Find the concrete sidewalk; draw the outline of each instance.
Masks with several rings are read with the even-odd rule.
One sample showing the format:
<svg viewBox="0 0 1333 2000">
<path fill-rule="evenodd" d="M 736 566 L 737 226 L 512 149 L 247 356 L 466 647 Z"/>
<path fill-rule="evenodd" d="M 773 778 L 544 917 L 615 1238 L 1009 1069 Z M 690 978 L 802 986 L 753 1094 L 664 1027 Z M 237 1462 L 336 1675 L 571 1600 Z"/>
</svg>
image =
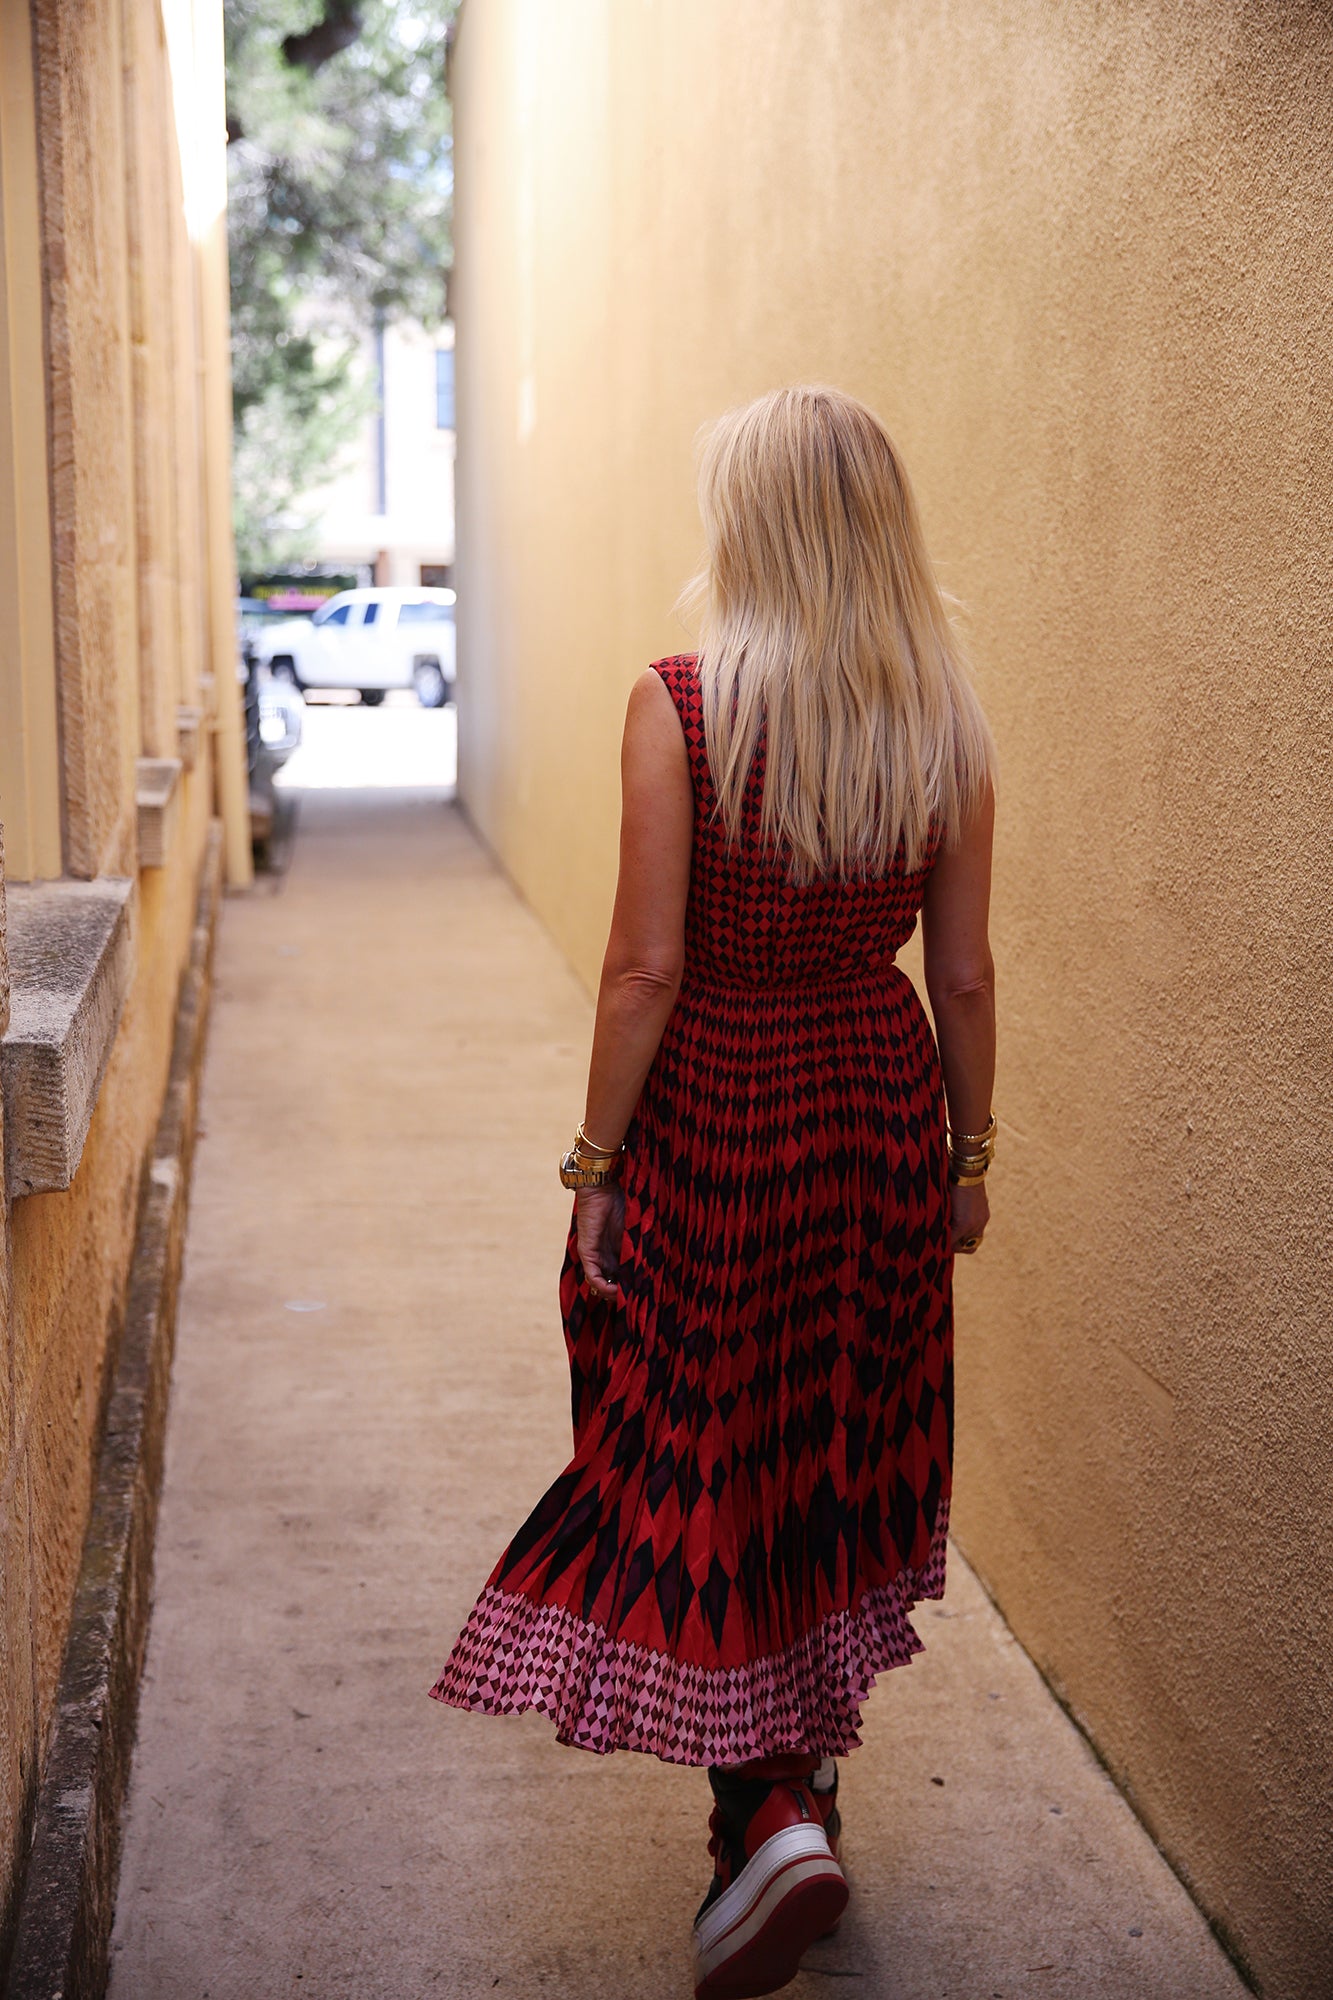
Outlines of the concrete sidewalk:
<svg viewBox="0 0 1333 2000">
<path fill-rule="evenodd" d="M 569 1400 L 555 1288 L 570 1206 L 553 1169 L 581 1107 L 591 1011 L 571 973 L 440 794 L 305 792 L 289 876 L 225 904 L 173 1383 L 153 1616 L 112 1956 L 111 2000 L 409 2000 L 436 1995 L 667 2000 L 689 1995 L 689 1926 L 710 1875 L 704 1774 L 627 1753 L 604 1759 L 560 1747 L 545 1719 L 469 1717 L 425 1695 L 498 1552 L 569 1455 Z M 839 1937 L 812 1950 L 792 2000 L 850 1978 L 867 1999 L 1231 2000 L 1245 1991 L 1164 1862 L 953 1553 L 948 1598 L 915 1614 L 927 1652 L 880 1682 L 867 1708 L 866 1744 L 843 1768 L 847 1855 L 854 1896 Z"/>
</svg>

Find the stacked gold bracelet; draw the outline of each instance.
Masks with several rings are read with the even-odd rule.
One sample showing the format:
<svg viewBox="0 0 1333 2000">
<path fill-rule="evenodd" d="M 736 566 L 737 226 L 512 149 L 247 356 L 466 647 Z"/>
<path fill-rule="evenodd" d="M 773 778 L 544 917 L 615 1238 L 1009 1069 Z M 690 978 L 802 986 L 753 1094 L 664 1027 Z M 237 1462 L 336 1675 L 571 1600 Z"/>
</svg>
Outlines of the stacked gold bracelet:
<svg viewBox="0 0 1333 2000">
<path fill-rule="evenodd" d="M 983 1181 L 994 1156 L 997 1123 L 993 1111 L 984 1132 L 974 1135 L 949 1132 L 949 1180 L 958 1185 L 974 1185 Z"/>
<path fill-rule="evenodd" d="M 582 1122 L 577 1127 L 574 1145 L 561 1159 L 559 1173 L 562 1184 L 570 1188 L 601 1186 L 618 1177 L 621 1170 L 624 1150 L 623 1144 L 611 1149 L 602 1148 L 588 1138 Z"/>
</svg>

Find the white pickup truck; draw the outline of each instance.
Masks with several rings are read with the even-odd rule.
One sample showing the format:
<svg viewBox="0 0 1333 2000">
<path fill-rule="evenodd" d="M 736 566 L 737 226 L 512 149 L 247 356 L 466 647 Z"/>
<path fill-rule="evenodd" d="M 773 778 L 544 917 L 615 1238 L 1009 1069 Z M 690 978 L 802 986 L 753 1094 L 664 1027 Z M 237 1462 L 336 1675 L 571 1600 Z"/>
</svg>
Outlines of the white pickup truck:
<svg viewBox="0 0 1333 2000">
<path fill-rule="evenodd" d="M 254 654 L 275 676 L 287 678 L 299 688 L 356 688 L 368 705 L 377 705 L 391 688 L 414 688 L 423 707 L 440 707 L 452 698 L 455 675 L 454 591 L 440 588 L 374 587 L 339 592 L 308 619 L 294 619 L 265 627 L 254 638 Z"/>
</svg>

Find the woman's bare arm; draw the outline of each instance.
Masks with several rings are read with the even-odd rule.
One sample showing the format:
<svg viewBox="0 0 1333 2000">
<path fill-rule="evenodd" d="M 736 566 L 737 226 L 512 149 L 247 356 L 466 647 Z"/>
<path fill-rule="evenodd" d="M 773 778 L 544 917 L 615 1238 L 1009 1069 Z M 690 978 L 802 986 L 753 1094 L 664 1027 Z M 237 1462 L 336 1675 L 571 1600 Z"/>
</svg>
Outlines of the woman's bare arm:
<svg viewBox="0 0 1333 2000">
<path fill-rule="evenodd" d="M 994 792 L 988 787 L 985 799 L 953 849 L 942 851 L 931 872 L 922 909 L 925 980 L 934 1018 L 951 1127 L 959 1133 L 980 1134 L 991 1114 L 995 1067 L 995 977 L 988 932 L 994 813 Z M 975 1187 L 953 1187 L 953 1242 L 982 1233 L 989 1213 L 984 1182 Z"/>
<path fill-rule="evenodd" d="M 684 736 L 674 702 L 659 673 L 648 668 L 635 683 L 628 702 L 621 757 L 622 803 L 618 884 L 597 1001 L 584 1123 L 589 1140 L 610 1149 L 622 1142 L 676 998 L 684 968 L 684 926 L 690 874 L 694 797 Z M 614 1188 L 582 1189 L 578 1197 L 578 1240 L 586 1278 L 603 1297 L 617 1295 L 607 1262 L 615 1253 L 606 1240 L 618 1231 Z"/>
</svg>

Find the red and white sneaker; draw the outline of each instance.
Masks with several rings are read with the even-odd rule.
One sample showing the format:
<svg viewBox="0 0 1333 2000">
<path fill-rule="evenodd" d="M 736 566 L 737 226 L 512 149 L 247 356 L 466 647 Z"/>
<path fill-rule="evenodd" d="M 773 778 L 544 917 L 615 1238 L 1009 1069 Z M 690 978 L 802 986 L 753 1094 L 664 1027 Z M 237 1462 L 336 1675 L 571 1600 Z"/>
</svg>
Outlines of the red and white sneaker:
<svg viewBox="0 0 1333 2000">
<path fill-rule="evenodd" d="M 848 1899 L 847 1884 L 830 1845 L 809 1778 L 741 1776 L 714 1767 L 708 1772 L 716 1801 L 710 1821 L 709 1851 L 715 1858 L 714 1880 L 695 1919 L 693 1938 L 696 2000 L 746 2000 L 778 1990 L 795 1978 L 804 1950 L 834 1926 Z"/>
<path fill-rule="evenodd" d="M 812 1774 L 810 1788 L 821 1817 L 831 1850 L 837 1858 L 842 1823 L 837 1803 L 838 1793 L 838 1767 L 835 1759 L 829 1757 L 824 1759 Z"/>
<path fill-rule="evenodd" d="M 842 1823 L 837 1801 L 838 1795 L 838 1767 L 834 1758 L 830 1757 L 823 1760 L 810 1778 L 810 1789 L 822 1821 L 831 1852 L 841 1865 L 839 1846 Z M 825 1935 L 831 1935 L 838 1927 L 842 1912 L 838 1913 Z"/>
</svg>

